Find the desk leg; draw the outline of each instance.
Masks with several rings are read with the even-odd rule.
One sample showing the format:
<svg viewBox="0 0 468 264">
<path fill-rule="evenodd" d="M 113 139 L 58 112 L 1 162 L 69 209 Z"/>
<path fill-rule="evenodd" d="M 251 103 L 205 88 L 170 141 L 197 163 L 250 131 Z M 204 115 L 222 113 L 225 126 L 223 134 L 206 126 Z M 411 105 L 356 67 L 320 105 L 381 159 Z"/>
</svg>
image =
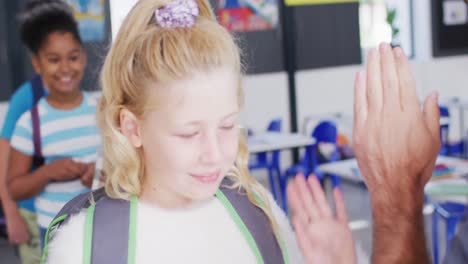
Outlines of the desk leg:
<svg viewBox="0 0 468 264">
<path fill-rule="evenodd" d="M 462 157 L 464 158 L 468 158 L 468 135 L 465 134 L 466 130 L 465 129 L 464 121 L 465 121 L 464 117 L 464 113 L 465 111 L 464 107 L 460 107 L 460 111 L 459 115 L 460 121 L 460 134 L 462 146 Z"/>
</svg>

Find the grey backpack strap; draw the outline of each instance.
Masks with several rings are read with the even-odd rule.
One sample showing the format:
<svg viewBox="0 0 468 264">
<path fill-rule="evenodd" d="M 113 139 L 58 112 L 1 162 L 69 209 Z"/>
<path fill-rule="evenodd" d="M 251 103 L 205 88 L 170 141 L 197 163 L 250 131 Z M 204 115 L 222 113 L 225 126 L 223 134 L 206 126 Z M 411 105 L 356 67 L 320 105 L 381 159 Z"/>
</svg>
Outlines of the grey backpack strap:
<svg viewBox="0 0 468 264">
<path fill-rule="evenodd" d="M 62 225 L 67 223 L 72 216 L 78 214 L 90 206 L 92 200 L 97 201 L 106 196 L 104 189 L 99 189 L 92 192 L 87 192 L 79 195 L 74 198 L 65 204 L 59 212 L 52 221 L 47 230 L 44 240 L 44 247 L 41 259 L 41 263 L 45 263 L 47 258 L 48 250 L 48 245 L 49 241 L 53 238 L 53 235 Z"/>
<path fill-rule="evenodd" d="M 93 227 L 92 242 L 91 264 L 107 263 L 120 264 L 127 264 L 128 259 L 130 212 L 130 201 L 119 199 L 114 199 L 107 197 L 103 197 L 96 205 L 94 217 Z"/>
<path fill-rule="evenodd" d="M 281 264 L 285 263 L 281 247 L 274 234 L 273 230 L 267 217 L 261 209 L 252 204 L 245 193 L 241 192 L 236 188 L 234 189 L 227 188 L 224 186 L 231 186 L 231 181 L 225 177 L 220 189 L 225 196 L 234 208 L 244 223 L 246 227 L 250 232 L 262 256 L 264 263 L 271 264 Z"/>
<path fill-rule="evenodd" d="M 84 252 L 91 251 L 90 258 L 87 258 L 88 254 L 84 253 L 82 257 L 88 259 L 83 263 L 99 264 L 104 263 L 123 264 L 127 264 L 128 255 L 130 224 L 130 216 L 135 214 L 130 214 L 130 202 L 125 200 L 109 198 L 105 192 L 103 188 L 77 196 L 66 204 L 57 215 L 49 229 L 58 229 L 62 225 L 67 223 L 72 216 L 81 212 L 86 209 L 89 209 L 94 201 L 94 207 L 92 219 L 92 228 L 89 232 L 85 232 L 85 240 L 87 240 L 87 236 L 91 236 L 91 243 L 84 245 Z M 43 260 L 45 262 L 47 251 L 47 245 L 45 245 Z M 133 242 L 132 246 L 135 246 Z"/>
<path fill-rule="evenodd" d="M 85 209 L 89 207 L 92 201 L 96 202 L 107 196 L 106 196 L 104 188 L 101 188 L 94 191 L 81 194 L 77 196 L 65 204 L 61 210 L 59 212 L 55 218 L 59 217 L 66 214 L 70 216 L 77 214 L 81 212 Z M 69 220 L 69 216 L 66 220 L 61 223 L 61 224 L 65 224 Z"/>
<path fill-rule="evenodd" d="M 456 234 L 450 242 L 446 251 L 446 255 L 443 261 L 444 264 L 457 264 L 468 263 L 468 213 L 459 225 L 458 225 Z"/>
</svg>

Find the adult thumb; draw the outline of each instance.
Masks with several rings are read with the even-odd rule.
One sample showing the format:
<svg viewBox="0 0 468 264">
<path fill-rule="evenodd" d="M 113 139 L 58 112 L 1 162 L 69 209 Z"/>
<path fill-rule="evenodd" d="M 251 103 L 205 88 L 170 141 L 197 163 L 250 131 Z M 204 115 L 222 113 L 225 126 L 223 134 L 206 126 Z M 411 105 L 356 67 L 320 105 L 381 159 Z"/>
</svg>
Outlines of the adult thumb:
<svg viewBox="0 0 468 264">
<path fill-rule="evenodd" d="M 436 92 L 432 92 L 426 97 L 423 108 L 423 112 L 424 118 L 426 125 L 430 131 L 431 135 L 439 140 L 440 140 L 440 112 L 438 104 L 438 93 Z"/>
</svg>

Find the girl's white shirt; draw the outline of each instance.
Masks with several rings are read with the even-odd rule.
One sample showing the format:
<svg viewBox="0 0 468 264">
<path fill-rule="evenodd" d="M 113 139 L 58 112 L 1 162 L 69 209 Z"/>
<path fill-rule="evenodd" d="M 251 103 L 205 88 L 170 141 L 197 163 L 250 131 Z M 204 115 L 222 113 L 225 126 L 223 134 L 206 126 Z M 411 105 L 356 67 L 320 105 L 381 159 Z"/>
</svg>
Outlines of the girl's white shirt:
<svg viewBox="0 0 468 264">
<path fill-rule="evenodd" d="M 151 263 L 224 263 L 228 264 L 249 263 L 256 263 L 255 255 L 249 247 L 242 233 L 221 202 L 214 198 L 209 201 L 192 207 L 178 210 L 165 209 L 142 202 L 138 202 L 137 215 L 137 230 L 136 263 L 140 264 Z M 83 263 L 83 250 L 84 230 L 86 213 L 82 212 L 71 218 L 68 224 L 64 225 L 49 244 L 47 263 L 52 264 L 64 263 L 73 264 Z M 280 233 L 285 243 L 291 264 L 304 263 L 292 229 L 286 216 L 273 199 L 271 195 L 268 194 L 274 217 L 278 224 Z"/>
</svg>

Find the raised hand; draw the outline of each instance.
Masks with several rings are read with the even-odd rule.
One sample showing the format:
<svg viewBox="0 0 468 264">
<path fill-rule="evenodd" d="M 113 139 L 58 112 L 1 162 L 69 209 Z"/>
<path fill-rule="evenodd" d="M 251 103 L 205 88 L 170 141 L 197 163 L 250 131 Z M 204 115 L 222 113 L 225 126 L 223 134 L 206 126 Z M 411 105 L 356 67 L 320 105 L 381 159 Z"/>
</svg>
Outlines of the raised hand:
<svg viewBox="0 0 468 264">
<path fill-rule="evenodd" d="M 292 211 L 292 220 L 298 242 L 305 260 L 309 264 L 352 264 L 356 262 L 355 248 L 351 232 L 348 226 L 347 216 L 341 192 L 337 187 L 333 192 L 336 209 L 336 216 L 332 213 L 320 184 L 314 175 L 309 176 L 307 183 L 303 175 L 298 175 L 295 179 L 289 182 L 287 189 L 288 200 Z"/>
<path fill-rule="evenodd" d="M 28 242 L 30 238 L 30 236 L 28 228 L 25 222 L 19 213 L 18 209 L 17 208 L 13 209 L 10 213 L 6 214 L 6 223 L 8 239 L 11 244 L 16 245 L 22 244 Z"/>
<path fill-rule="evenodd" d="M 366 73 L 362 72 L 356 76 L 355 91 L 354 124 L 353 139 L 354 149 L 362 175 L 370 192 L 378 197 L 383 196 L 388 199 L 401 197 L 401 192 L 410 192 L 410 198 L 415 191 L 421 192 L 423 187 L 430 177 L 440 147 L 439 124 L 439 112 L 437 102 L 437 94 L 433 93 L 425 100 L 424 109 L 421 109 L 416 90 L 415 80 L 412 75 L 408 61 L 401 48 L 397 47 L 393 51 L 388 44 L 381 44 L 380 51 L 374 50 L 370 52 Z"/>
<path fill-rule="evenodd" d="M 429 94 L 422 110 L 417 95 L 415 82 L 408 61 L 401 48 L 392 49 L 388 44 L 382 43 L 378 50 L 370 51 L 366 72 L 359 73 L 356 78 L 355 87 L 354 123 L 353 139 L 354 149 L 361 173 L 370 193 L 373 216 L 373 248 L 372 263 L 428 263 L 429 260 L 425 244 L 422 210 L 424 199 L 424 186 L 431 177 L 435 161 L 440 148 L 440 139 L 439 112 L 436 93 Z"/>
</svg>

